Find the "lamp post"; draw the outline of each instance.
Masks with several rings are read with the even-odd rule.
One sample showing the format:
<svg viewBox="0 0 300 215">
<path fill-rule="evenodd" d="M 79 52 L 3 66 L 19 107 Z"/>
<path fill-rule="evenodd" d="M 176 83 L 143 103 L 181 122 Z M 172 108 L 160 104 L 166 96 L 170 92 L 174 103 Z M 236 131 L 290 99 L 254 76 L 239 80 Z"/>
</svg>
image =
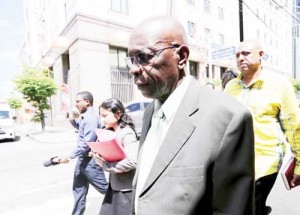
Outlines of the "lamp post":
<svg viewBox="0 0 300 215">
<path fill-rule="evenodd" d="M 238 0 L 239 2 L 239 8 L 238 6 L 239 10 L 239 23 L 240 37 L 240 41 L 241 43 L 244 39 L 243 20 L 243 0 Z"/>
</svg>

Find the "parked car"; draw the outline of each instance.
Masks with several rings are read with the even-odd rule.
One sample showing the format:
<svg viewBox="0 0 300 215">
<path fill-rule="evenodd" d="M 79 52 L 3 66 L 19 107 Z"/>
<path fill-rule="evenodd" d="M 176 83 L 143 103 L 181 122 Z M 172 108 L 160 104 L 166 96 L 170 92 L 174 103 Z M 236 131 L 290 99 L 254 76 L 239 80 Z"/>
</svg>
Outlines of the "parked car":
<svg viewBox="0 0 300 215">
<path fill-rule="evenodd" d="M 16 117 L 12 115 L 12 112 L 9 106 L 5 104 L 1 104 L 0 107 L 0 140 L 7 139 L 15 140 L 16 137 L 15 132 L 14 124 Z"/>
<path fill-rule="evenodd" d="M 128 103 L 125 105 L 126 111 L 131 118 L 132 118 L 135 125 L 135 129 L 138 136 L 139 138 L 141 133 L 143 122 L 143 117 L 144 111 L 146 108 L 151 102 L 151 100 L 145 100 L 143 101 L 135 101 Z"/>
</svg>

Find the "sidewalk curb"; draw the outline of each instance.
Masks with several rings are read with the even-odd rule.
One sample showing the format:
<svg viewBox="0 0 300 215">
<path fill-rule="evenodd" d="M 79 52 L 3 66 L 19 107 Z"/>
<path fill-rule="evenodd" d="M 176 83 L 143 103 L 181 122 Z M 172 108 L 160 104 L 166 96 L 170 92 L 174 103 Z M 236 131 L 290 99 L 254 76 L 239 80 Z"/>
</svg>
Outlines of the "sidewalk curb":
<svg viewBox="0 0 300 215">
<path fill-rule="evenodd" d="M 30 125 L 22 125 L 16 126 L 16 132 L 21 136 L 25 136 L 29 137 L 29 138 L 42 143 L 47 143 L 54 144 L 52 143 L 71 142 L 76 142 L 77 136 L 75 132 L 75 130 L 66 128 L 56 127 L 46 126 L 45 131 L 43 132 L 41 131 L 41 127 L 36 125 L 28 124 Z"/>
<path fill-rule="evenodd" d="M 31 134 L 27 134 L 28 137 L 32 139 L 41 143 L 48 143 L 52 144 L 69 142 L 76 142 L 75 132 L 72 133 L 68 132 L 54 133 L 50 133 L 42 132 L 44 133 Z"/>
</svg>

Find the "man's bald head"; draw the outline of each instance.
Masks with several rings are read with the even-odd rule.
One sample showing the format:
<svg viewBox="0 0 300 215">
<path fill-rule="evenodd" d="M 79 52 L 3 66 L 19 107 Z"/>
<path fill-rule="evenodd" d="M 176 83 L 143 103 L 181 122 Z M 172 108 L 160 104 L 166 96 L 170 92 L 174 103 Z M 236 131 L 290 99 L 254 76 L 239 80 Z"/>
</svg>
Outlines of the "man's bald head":
<svg viewBox="0 0 300 215">
<path fill-rule="evenodd" d="M 243 74 L 244 75 L 244 79 L 247 77 L 251 77 L 251 79 L 254 75 L 259 73 L 261 68 L 261 59 L 262 59 L 264 55 L 264 50 L 263 52 L 261 44 L 259 41 L 252 39 L 242 41 L 238 47 L 236 55 L 237 59 L 237 65 L 239 69 Z"/>
<path fill-rule="evenodd" d="M 132 32 L 130 38 L 128 50 L 130 72 L 134 77 L 134 81 L 145 97 L 158 99 L 163 103 L 181 82 L 185 74 L 185 69 L 189 55 L 189 49 L 187 45 L 187 38 L 183 26 L 178 21 L 173 18 L 164 16 L 157 16 L 143 20 Z"/>
<path fill-rule="evenodd" d="M 187 40 L 185 31 L 182 25 L 178 21 L 171 17 L 163 16 L 155 16 L 157 17 L 152 17 L 148 18 L 143 21 L 135 28 L 134 29 L 131 35 L 131 39 L 134 37 L 147 37 L 150 44 L 151 45 L 156 45 L 162 43 L 174 43 L 183 45 L 187 45 Z"/>
<path fill-rule="evenodd" d="M 240 43 L 239 48 L 240 49 L 249 49 L 257 51 L 262 51 L 262 47 L 260 42 L 258 40 L 252 39 L 247 39 L 249 40 L 244 40 L 244 41 Z"/>
</svg>

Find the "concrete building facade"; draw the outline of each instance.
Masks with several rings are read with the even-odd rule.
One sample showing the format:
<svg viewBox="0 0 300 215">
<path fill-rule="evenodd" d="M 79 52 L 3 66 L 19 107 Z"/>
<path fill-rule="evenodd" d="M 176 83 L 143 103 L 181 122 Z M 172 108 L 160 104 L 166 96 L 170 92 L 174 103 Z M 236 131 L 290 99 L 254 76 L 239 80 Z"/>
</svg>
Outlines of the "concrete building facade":
<svg viewBox="0 0 300 215">
<path fill-rule="evenodd" d="M 218 82 L 223 72 L 230 68 L 235 68 L 235 48 L 239 41 L 239 6 L 236 0 L 168 0 L 164 1 L 158 0 L 54 0 L 24 0 L 24 4 L 27 27 L 27 36 L 24 43 L 21 54 L 24 64 L 33 67 L 47 67 L 53 69 L 54 79 L 61 88 L 52 99 L 52 117 L 54 122 L 65 119 L 65 112 L 73 108 L 76 93 L 86 89 L 94 94 L 96 108 L 104 100 L 111 97 L 116 97 L 124 103 L 144 98 L 135 87 L 126 67 L 124 59 L 127 55 L 128 40 L 132 28 L 144 18 L 156 15 L 165 15 L 177 18 L 185 28 L 188 36 L 189 46 L 191 50 L 189 65 L 189 74 L 194 76 L 201 82 Z M 243 4 L 244 20 L 244 32 L 245 38 L 258 38 L 267 44 L 267 56 L 264 63 L 266 67 L 280 73 L 288 75 L 292 74 L 292 20 L 277 8 L 273 0 L 244 0 Z M 292 5 L 291 0 L 281 1 L 281 8 L 289 9 Z"/>
<path fill-rule="evenodd" d="M 294 5 L 293 9 L 294 13 L 293 18 L 293 77 L 297 79 L 300 79 L 300 0 L 294 0 Z"/>
</svg>

